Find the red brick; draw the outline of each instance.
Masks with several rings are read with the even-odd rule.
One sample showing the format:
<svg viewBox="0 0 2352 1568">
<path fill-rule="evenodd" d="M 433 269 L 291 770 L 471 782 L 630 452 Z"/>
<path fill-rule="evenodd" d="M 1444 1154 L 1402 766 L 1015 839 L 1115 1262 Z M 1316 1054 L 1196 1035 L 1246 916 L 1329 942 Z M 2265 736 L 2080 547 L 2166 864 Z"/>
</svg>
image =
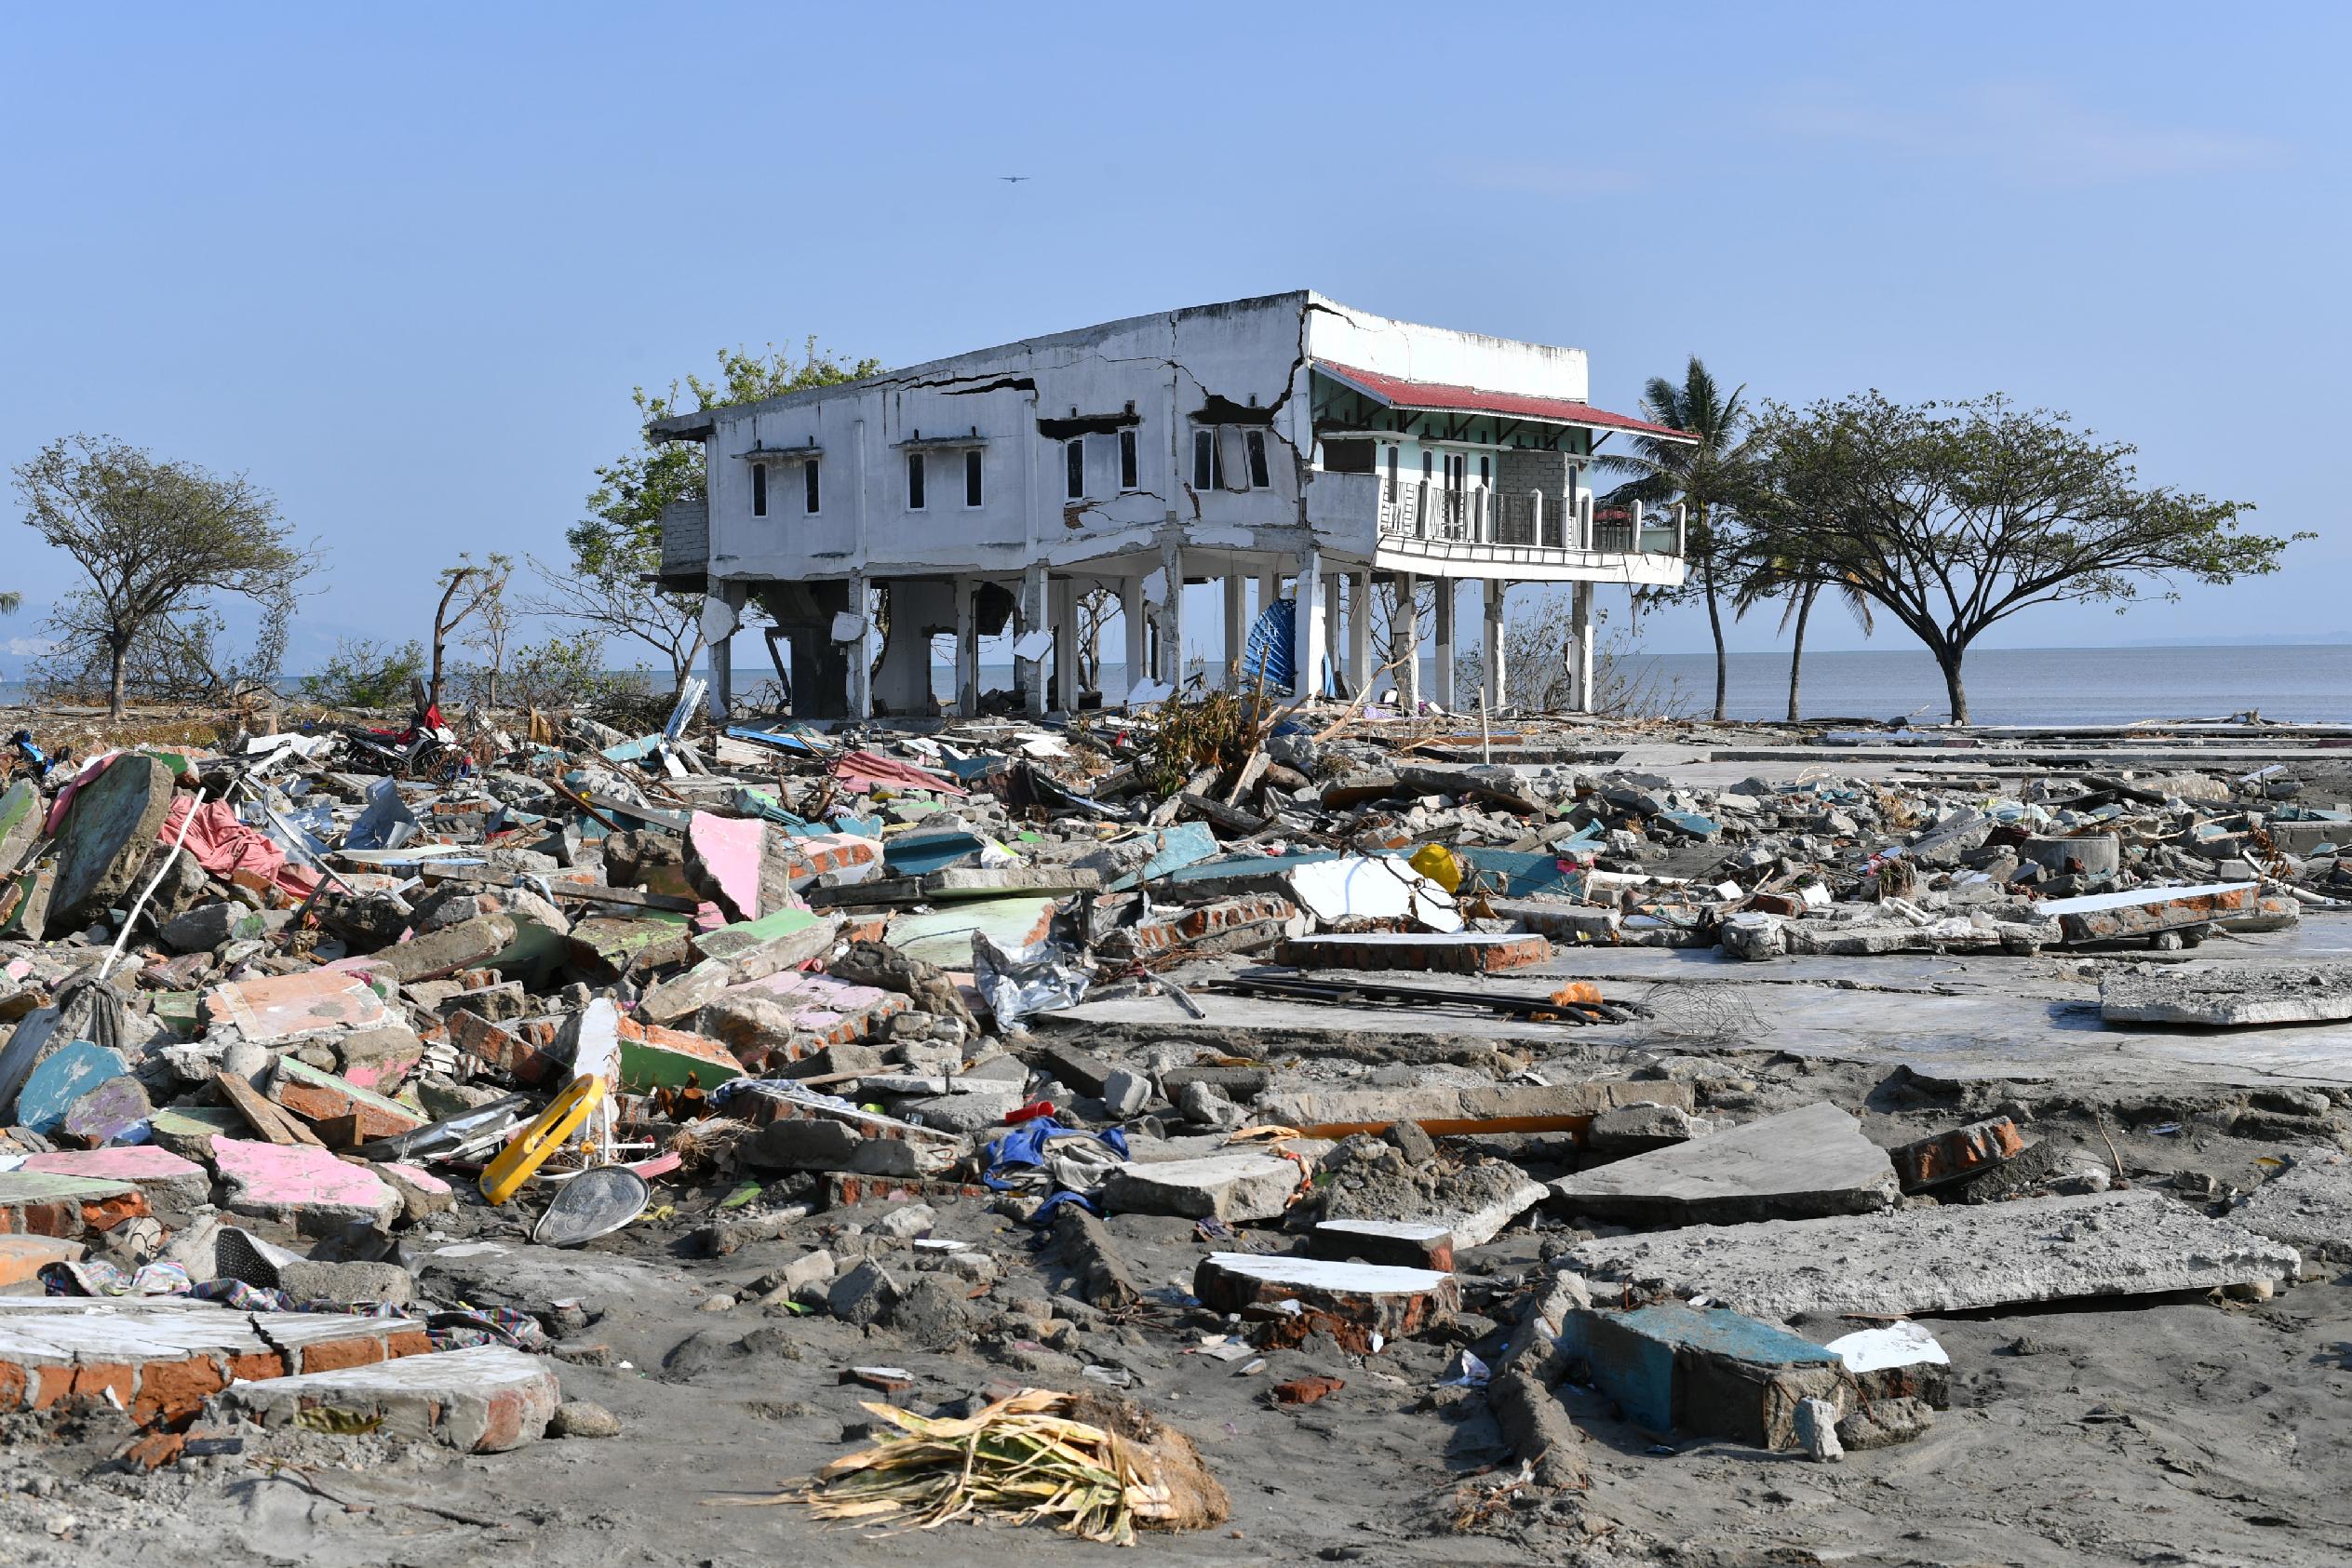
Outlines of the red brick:
<svg viewBox="0 0 2352 1568">
<path fill-rule="evenodd" d="M 133 1416 L 143 1424 L 161 1418 L 174 1418 L 193 1412 L 209 1396 L 227 1385 L 227 1380 L 212 1358 L 208 1356 L 175 1361 L 149 1363 L 139 1370 L 138 1398 L 132 1405 Z"/>
<path fill-rule="evenodd" d="M 289 1374 L 288 1364 L 283 1355 L 273 1351 L 235 1355 L 229 1359 L 227 1370 L 229 1381 L 259 1381 L 277 1378 Z"/>
<path fill-rule="evenodd" d="M 305 1374 L 342 1370 L 378 1362 L 386 1359 L 383 1341 L 371 1334 L 309 1345 L 302 1348 L 301 1371 Z"/>
<path fill-rule="evenodd" d="M 433 1347 L 428 1333 L 420 1328 L 391 1332 L 383 1339 L 384 1359 L 388 1360 L 432 1352 Z"/>
</svg>

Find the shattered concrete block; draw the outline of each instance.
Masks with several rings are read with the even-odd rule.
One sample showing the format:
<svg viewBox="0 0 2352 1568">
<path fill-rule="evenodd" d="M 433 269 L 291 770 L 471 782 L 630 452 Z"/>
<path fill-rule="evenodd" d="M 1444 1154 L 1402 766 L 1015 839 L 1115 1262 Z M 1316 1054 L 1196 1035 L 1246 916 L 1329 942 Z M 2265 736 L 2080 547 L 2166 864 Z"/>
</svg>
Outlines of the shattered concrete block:
<svg viewBox="0 0 2352 1568">
<path fill-rule="evenodd" d="M 242 1137 L 248 1135 L 251 1128 L 239 1112 L 229 1106 L 195 1106 L 182 1105 L 157 1109 L 150 1122 L 150 1144 L 191 1161 L 209 1161 L 211 1143 L 218 1136 Z"/>
<path fill-rule="evenodd" d="M 374 956 L 389 964 L 400 985 L 442 978 L 462 970 L 481 968 L 517 941 L 517 922 L 510 916 L 490 914 L 417 935 L 382 950 Z"/>
<path fill-rule="evenodd" d="M 170 808 L 174 788 L 170 770 L 155 757 L 136 752 L 119 754 L 97 778 L 78 787 L 56 835 L 56 866 L 47 915 L 46 933 L 53 940 L 89 923 L 129 894 Z"/>
<path fill-rule="evenodd" d="M 1564 945 L 1616 945 L 1621 938 L 1621 916 L 1618 910 L 1573 904 L 1555 899 L 1525 898 L 1521 899 L 1489 899 L 1489 905 L 1499 918 L 1512 920 L 1524 929 Z"/>
<path fill-rule="evenodd" d="M 125 1146 L 27 1156 L 22 1168 L 26 1171 L 136 1186 L 147 1197 L 150 1206 L 183 1213 L 209 1201 L 212 1177 L 202 1166 L 150 1144 Z"/>
<path fill-rule="evenodd" d="M 228 1027 L 256 1044 L 274 1045 L 318 1036 L 380 1028 L 392 1021 L 383 998 L 362 973 L 329 967 L 289 974 L 229 982 L 206 993 L 203 1004 L 208 1029 Z"/>
<path fill-rule="evenodd" d="M 1610 1080 L 1592 1083 L 1548 1085 L 1502 1084 L 1482 1087 L 1442 1085 L 1399 1088 L 1278 1090 L 1265 1095 L 1254 1108 L 1258 1120 L 1299 1128 L 1317 1136 L 1337 1137 L 1358 1132 L 1379 1133 L 1398 1120 L 1413 1120 L 1434 1137 L 1494 1132 L 1583 1132 L 1598 1112 L 1634 1103 L 1661 1103 L 1687 1110 L 1692 1105 L 1689 1085 L 1666 1082 Z"/>
<path fill-rule="evenodd" d="M 2101 979 L 2100 1015 L 2108 1024 L 2151 1024 L 2232 1027 L 2296 1023 L 2330 1023 L 2352 1020 L 2352 965 L 2219 963 L 2123 971 Z"/>
<path fill-rule="evenodd" d="M 448 1015 L 445 1026 L 450 1042 L 465 1056 L 489 1068 L 510 1077 L 520 1087 L 533 1087 L 551 1082 L 562 1075 L 565 1067 L 555 1053 L 469 1011 L 458 1011 Z"/>
<path fill-rule="evenodd" d="M 225 898 L 195 907 L 163 923 L 159 932 L 166 945 L 180 954 L 208 952 L 232 940 L 260 938 L 275 928 L 265 913 Z M 282 928 L 287 917 L 280 912 L 275 925 Z"/>
<path fill-rule="evenodd" d="M 1494 1376 L 1487 1385 L 1486 1400 L 1504 1439 L 1515 1458 L 1531 1464 L 1538 1483 L 1557 1489 L 1581 1491 L 1589 1484 L 1589 1468 L 1581 1450 L 1582 1437 L 1554 1389 L 1525 1370 L 1509 1369 Z"/>
<path fill-rule="evenodd" d="M 1813 1396 L 1799 1401 L 1794 1425 L 1794 1445 L 1805 1452 L 1808 1459 L 1818 1463 L 1842 1462 L 1844 1452 L 1837 1431 L 1838 1420 L 1837 1406 L 1828 1400 Z"/>
<path fill-rule="evenodd" d="M 1571 1313 L 1563 1328 L 1562 1349 L 1588 1366 L 1592 1382 L 1618 1402 L 1632 1424 L 1658 1434 L 1679 1430 L 1778 1450 L 1794 1446 L 1796 1408 L 1808 1398 L 1839 1399 L 1844 1375 L 1837 1354 L 1764 1321 L 1733 1311 L 1660 1303 L 1624 1312 L 1587 1308 Z"/>
<path fill-rule="evenodd" d="M 1903 1191 L 1920 1190 L 1985 1172 L 2018 1155 L 2024 1147 L 2022 1136 L 2010 1119 L 2005 1116 L 1983 1119 L 1945 1132 L 1916 1140 L 1888 1151 Z"/>
<path fill-rule="evenodd" d="M 1301 1168 L 1291 1161 L 1253 1153 L 1237 1153 L 1186 1159 L 1145 1163 L 1126 1162 L 1113 1169 L 1102 1190 L 1101 1199 L 1109 1212 L 1151 1213 L 1236 1223 L 1272 1218 L 1283 1214 L 1302 1179 Z"/>
<path fill-rule="evenodd" d="M 52 1263 L 78 1261 L 87 1254 L 87 1247 L 78 1241 L 40 1235 L 0 1235 L 0 1291 L 38 1282 L 40 1270 Z"/>
<path fill-rule="evenodd" d="M 423 1062 L 424 1043 L 412 1030 L 397 1025 L 382 1028 L 358 1031 L 333 1039 L 339 1076 L 360 1089 L 390 1094 Z"/>
<path fill-rule="evenodd" d="M 1386 932 L 1304 937 L 1284 942 L 1277 951 L 1277 962 L 1301 969 L 1406 970 L 1468 974 L 1495 972 L 1545 961 L 1552 955 L 1551 941 L 1540 935 L 1505 936 L 1454 931 L 1432 933 Z"/>
<path fill-rule="evenodd" d="M 2287 1243 L 2309 1254 L 2337 1262 L 2352 1262 L 2352 1158 L 2334 1148 L 2313 1148 L 2297 1152 L 2290 1168 L 2272 1175 L 2241 1201 L 2230 1216 L 2232 1221 L 2276 1241 Z"/>
<path fill-rule="evenodd" d="M 305 1235 L 326 1237 L 340 1234 L 351 1225 L 385 1226 L 403 1209 L 401 1196 L 365 1167 L 346 1163 L 327 1150 L 310 1146 L 283 1146 L 225 1138 L 214 1140 L 213 1159 L 225 1193 L 224 1207 L 234 1213 L 275 1221 Z"/>
<path fill-rule="evenodd" d="M 619 1059 L 622 1088 L 641 1092 L 657 1087 L 678 1089 L 693 1082 L 706 1089 L 745 1075 L 740 1063 L 722 1044 L 698 1036 L 623 1018 L 619 1025 Z"/>
<path fill-rule="evenodd" d="M 397 1437 L 437 1442 L 465 1454 L 505 1452 L 543 1437 L 561 1400 L 560 1386 L 547 1360 L 501 1346 L 485 1346 L 255 1383 L 237 1382 L 217 1396 L 220 1409 L 272 1427 L 290 1426 L 305 1412 L 332 1411 L 380 1423 L 376 1429 Z"/>
<path fill-rule="evenodd" d="M 1726 917 L 1718 926 L 1718 943 L 1727 954 L 1744 960 L 1758 961 L 1779 957 L 1787 952 L 1789 947 L 1785 920 L 1778 915 L 1757 912 L 1741 912 Z"/>
<path fill-rule="evenodd" d="M 1588 1276 L 1687 1297 L 1700 1294 L 1757 1317 L 1782 1320 L 1807 1311 L 1897 1316 L 1976 1309 L 2023 1303 L 2212 1289 L 2258 1281 L 2293 1280 L 2301 1266 L 2299 1253 L 2237 1224 L 2214 1221 L 2150 1190 L 1901 1209 L 1887 1213 L 1690 1227 L 1578 1243 L 1568 1260 Z"/>
<path fill-rule="evenodd" d="M 828 1295 L 828 1307 L 834 1318 L 861 1327 L 876 1322 L 887 1314 L 902 1294 L 896 1280 L 880 1265 L 869 1260 L 857 1265 L 834 1281 Z"/>
<path fill-rule="evenodd" d="M 1214 1252 L 1202 1258 L 1195 1270 L 1192 1293 L 1212 1310 L 1232 1314 L 1293 1299 L 1360 1328 L 1396 1340 L 1450 1321 L 1460 1307 L 1459 1286 L 1451 1273 L 1291 1256 Z"/>
<path fill-rule="evenodd" d="M 405 1320 L 272 1313 L 265 1332 L 249 1313 L 181 1301 L 109 1303 L 103 1309 L 36 1307 L 0 1314 L 0 1411 L 46 1408 L 68 1398 L 109 1399 L 142 1424 L 182 1421 L 222 1391 L 302 1373 L 325 1372 L 424 1355 L 431 1346 L 423 1325 Z"/>
<path fill-rule="evenodd" d="M 1639 1153 L 1689 1141 L 1709 1132 L 1709 1121 L 1694 1118 L 1684 1108 L 1654 1102 L 1643 1102 L 1611 1108 L 1595 1114 L 1587 1133 L 1587 1146 L 1596 1152 L 1620 1154 Z"/>
<path fill-rule="evenodd" d="M 313 1123 L 351 1118 L 356 1143 L 392 1137 L 427 1124 L 423 1113 L 305 1064 L 292 1054 L 278 1056 L 268 1093 L 273 1101 Z"/>
<path fill-rule="evenodd" d="M 129 1070 L 120 1052 L 82 1040 L 71 1040 L 31 1069 L 16 1097 L 12 1121 L 46 1135 L 55 1132 L 73 1106 L 99 1085 L 126 1077 Z"/>
<path fill-rule="evenodd" d="M 1104 1079 L 1100 1096 L 1114 1118 L 1123 1119 L 1139 1114 L 1151 1100 L 1154 1092 L 1149 1076 L 1124 1067 L 1111 1069 Z"/>
<path fill-rule="evenodd" d="M 1064 1203 L 1054 1212 L 1054 1233 L 1065 1261 L 1076 1276 L 1074 1290 L 1079 1298 L 1108 1311 L 1133 1306 L 1142 1299 L 1142 1292 L 1103 1220 L 1075 1203 Z"/>
<path fill-rule="evenodd" d="M 1885 1151 L 1870 1142 L 1852 1117 L 1825 1102 L 1567 1176 L 1550 1183 L 1553 1205 L 1564 1213 L 1624 1223 L 1689 1225 L 1866 1213 L 1888 1208 L 1899 1194 L 1895 1173 Z"/>
<path fill-rule="evenodd" d="M 100 1149 L 114 1144 L 138 1142 L 147 1135 L 155 1110 L 146 1090 L 136 1078 L 127 1074 L 103 1079 L 76 1097 L 59 1119 L 52 1134 L 56 1142 L 76 1149 Z"/>
<path fill-rule="evenodd" d="M 112 1230 L 128 1220 L 146 1217 L 151 1212 L 144 1194 L 129 1183 L 19 1170 L 0 1173 L 0 1234 L 29 1234 L 76 1240 Z"/>
<path fill-rule="evenodd" d="M 1334 1261 L 1358 1260 L 1378 1265 L 1451 1272 L 1455 1265 L 1455 1233 L 1449 1226 L 1434 1223 L 1355 1219 L 1326 1219 L 1316 1224 L 1307 1240 L 1308 1255 Z"/>
<path fill-rule="evenodd" d="M 1933 1423 L 1935 1408 L 1924 1400 L 1913 1398 L 1876 1399 L 1836 1420 L 1834 1437 L 1843 1449 L 1860 1452 L 1911 1441 L 1925 1432 Z"/>
<path fill-rule="evenodd" d="M 839 1172 L 879 1176 L 920 1176 L 924 1171 L 918 1149 L 904 1139 L 867 1137 L 856 1128 L 840 1121 L 804 1117 L 773 1120 L 736 1146 L 737 1158 L 755 1167 L 800 1171 Z"/>
</svg>

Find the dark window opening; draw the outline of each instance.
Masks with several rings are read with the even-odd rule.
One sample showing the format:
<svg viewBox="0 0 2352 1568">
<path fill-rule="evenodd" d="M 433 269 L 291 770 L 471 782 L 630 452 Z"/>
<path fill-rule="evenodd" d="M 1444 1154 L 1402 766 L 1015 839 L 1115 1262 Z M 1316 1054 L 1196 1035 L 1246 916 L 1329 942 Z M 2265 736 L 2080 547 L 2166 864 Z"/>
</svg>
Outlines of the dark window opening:
<svg viewBox="0 0 2352 1568">
<path fill-rule="evenodd" d="M 1386 500 L 1392 504 L 1398 499 L 1400 450 L 1396 445 L 1390 445 L 1386 450 L 1387 474 L 1386 478 Z"/>
<path fill-rule="evenodd" d="M 1482 486 L 1490 484 L 1492 477 L 1492 457 L 1487 454 L 1480 454 L 1479 476 Z"/>
<path fill-rule="evenodd" d="M 1434 454 L 1425 449 L 1421 454 L 1421 476 L 1424 483 L 1432 481 L 1434 475 Z"/>
<path fill-rule="evenodd" d="M 925 506 L 925 458 L 921 452 L 907 455 L 907 505 L 910 510 L 923 510 Z"/>
<path fill-rule="evenodd" d="M 1195 490 L 1203 490 L 1212 488 L 1215 456 L 1215 431 L 1203 429 L 1194 432 L 1192 487 Z"/>
<path fill-rule="evenodd" d="M 1253 429 L 1245 432 L 1245 450 L 1249 486 L 1260 489 L 1270 487 L 1270 479 L 1265 431 Z"/>
<path fill-rule="evenodd" d="M 811 515 L 819 512 L 821 499 L 819 463 L 817 460 L 812 459 L 802 464 L 804 476 L 804 510 Z"/>
<path fill-rule="evenodd" d="M 977 507 L 983 504 L 982 473 L 982 453 L 976 449 L 966 452 L 964 462 L 964 476 L 965 504 L 969 507 Z"/>
<path fill-rule="evenodd" d="M 1082 499 L 1085 493 L 1084 442 L 1080 438 L 1068 441 L 1066 445 L 1066 496 L 1072 500 Z"/>
<path fill-rule="evenodd" d="M 751 467 L 752 512 L 755 516 L 766 516 L 768 508 L 767 492 L 767 471 L 764 464 L 755 463 Z"/>
<path fill-rule="evenodd" d="M 1373 474 L 1376 470 L 1375 443 L 1368 439 L 1353 438 L 1330 439 L 1324 443 L 1324 470 L 1332 473 Z"/>
<path fill-rule="evenodd" d="M 1119 482 L 1122 489 L 1136 489 L 1139 484 L 1138 441 L 1136 430 L 1131 428 L 1119 431 Z"/>
</svg>

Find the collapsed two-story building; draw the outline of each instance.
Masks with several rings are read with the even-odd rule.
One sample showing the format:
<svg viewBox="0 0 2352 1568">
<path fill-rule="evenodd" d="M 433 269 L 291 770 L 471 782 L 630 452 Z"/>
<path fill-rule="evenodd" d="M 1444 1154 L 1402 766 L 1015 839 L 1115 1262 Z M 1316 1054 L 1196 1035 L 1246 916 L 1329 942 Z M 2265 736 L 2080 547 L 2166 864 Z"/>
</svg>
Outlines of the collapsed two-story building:
<svg viewBox="0 0 2352 1568">
<path fill-rule="evenodd" d="M 1297 694 L 1391 683 L 1419 699 L 1422 615 L 1378 610 L 1376 591 L 1411 608 L 1422 580 L 1433 580 L 1434 702 L 1453 707 L 1459 588 L 1476 581 L 1483 694 L 1490 708 L 1503 704 L 1503 589 L 1515 583 L 1571 585 L 1577 687 L 1591 706 L 1595 585 L 1674 585 L 1685 578 L 1679 516 L 1640 506 L 1596 513 L 1586 473 L 1611 435 L 1687 439 L 1679 432 L 1591 405 L 1584 352 L 1390 320 L 1302 291 L 1145 315 L 961 355 L 850 382 L 666 418 L 650 427 L 657 439 L 701 441 L 706 456 L 707 501 L 665 514 L 662 583 L 705 594 L 715 702 L 731 700 L 731 637 L 755 604 L 803 717 L 931 713 L 933 639 L 954 635 L 956 711 L 977 710 L 980 637 L 1014 631 L 1019 682 L 1032 712 L 1078 706 L 1082 607 L 1097 590 L 1118 596 L 1127 677 L 1109 700 L 1165 692 L 1186 667 L 1185 584 L 1220 580 L 1228 667 L 1270 605 L 1290 601 L 1266 626 L 1286 625 Z M 1391 623 L 1377 667 L 1372 644 L 1376 617 Z"/>
</svg>

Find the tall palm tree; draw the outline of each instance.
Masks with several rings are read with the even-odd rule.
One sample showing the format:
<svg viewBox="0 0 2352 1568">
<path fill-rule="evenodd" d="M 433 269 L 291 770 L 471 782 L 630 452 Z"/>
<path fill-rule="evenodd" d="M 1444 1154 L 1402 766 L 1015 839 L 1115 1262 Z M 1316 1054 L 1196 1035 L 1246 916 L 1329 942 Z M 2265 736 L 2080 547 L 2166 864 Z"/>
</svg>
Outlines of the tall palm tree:
<svg viewBox="0 0 2352 1568">
<path fill-rule="evenodd" d="M 1634 476 L 1611 493 L 1608 500 L 1650 503 L 1683 502 L 1687 509 L 1686 552 L 1699 569 L 1699 593 L 1707 609 L 1715 656 L 1714 719 L 1727 718 L 1727 663 L 1720 595 L 1740 578 L 1737 516 L 1738 501 L 1750 485 L 1753 467 L 1749 415 L 1743 402 L 1744 383 L 1725 395 L 1698 355 L 1691 355 L 1680 386 L 1661 376 L 1648 381 L 1642 398 L 1643 415 L 1652 422 L 1687 433 L 1694 440 L 1679 441 L 1654 436 L 1634 436 L 1627 450 L 1596 457 L 1597 468 Z"/>
<path fill-rule="evenodd" d="M 1870 602 L 1852 579 L 1831 563 L 1808 562 L 1783 549 L 1750 560 L 1732 600 L 1735 620 L 1766 600 L 1777 596 L 1785 599 L 1780 624 L 1781 631 L 1794 630 L 1787 717 L 1792 725 L 1800 719 L 1801 666 L 1807 626 L 1813 605 L 1822 588 L 1835 585 L 1866 637 L 1874 629 Z"/>
</svg>

